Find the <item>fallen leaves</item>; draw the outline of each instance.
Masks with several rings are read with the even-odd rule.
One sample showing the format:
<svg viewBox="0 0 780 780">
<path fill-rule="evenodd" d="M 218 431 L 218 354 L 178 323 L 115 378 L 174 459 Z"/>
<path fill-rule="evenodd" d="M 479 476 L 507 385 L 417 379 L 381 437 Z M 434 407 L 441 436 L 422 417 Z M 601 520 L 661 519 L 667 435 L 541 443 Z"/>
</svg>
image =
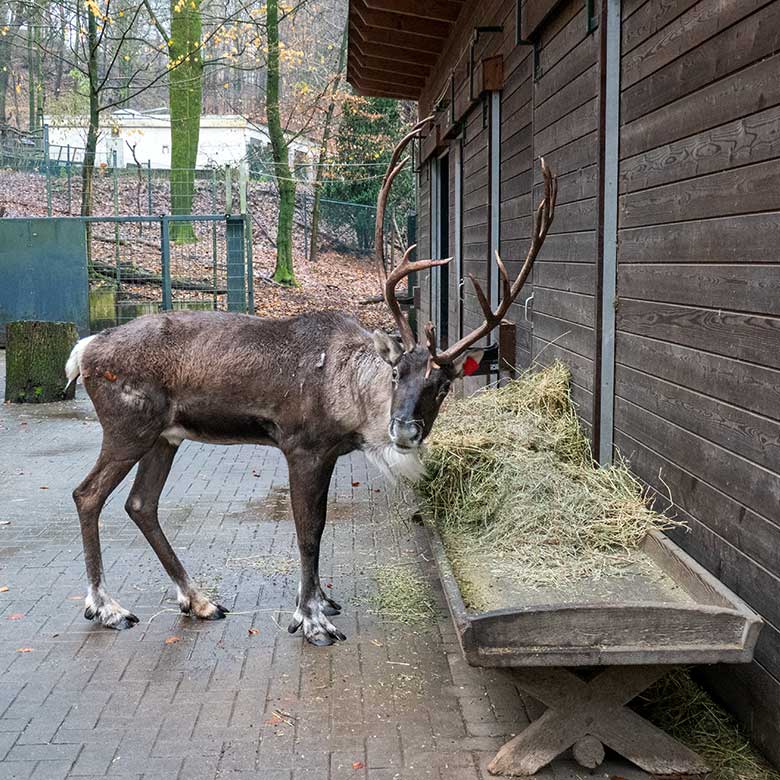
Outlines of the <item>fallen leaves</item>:
<svg viewBox="0 0 780 780">
<path fill-rule="evenodd" d="M 362 484 L 358 481 L 355 481 L 351 483 L 352 487 L 355 488 L 359 487 Z"/>
<path fill-rule="evenodd" d="M 47 490 L 49 489 L 48 486 L 44 485 L 45 486 L 40 486 L 39 490 L 40 489 L 43 490 Z"/>
<path fill-rule="evenodd" d="M 352 769 L 361 769 L 365 768 L 365 764 L 361 761 L 356 761 L 352 763 Z"/>
<path fill-rule="evenodd" d="M 13 613 L 9 615 L 7 619 L 13 621 L 17 621 L 22 619 L 26 616 L 25 615 L 24 613 L 16 612 L 18 613 Z"/>
<path fill-rule="evenodd" d="M 0 526 L 7 526 L 11 525 L 11 521 L 7 520 L 3 520 L 1 521 L 0 522 Z"/>
<path fill-rule="evenodd" d="M 170 636 L 164 640 L 164 644 L 169 645 L 171 645 L 177 643 L 181 641 L 181 637 L 175 636 Z"/>
<path fill-rule="evenodd" d="M 5 586 L 0 586 L 0 593 L 4 593 L 9 591 L 9 587 L 4 585 Z"/>
<path fill-rule="evenodd" d="M 23 647 L 17 649 L 16 652 L 21 653 L 27 653 L 34 652 L 34 649 L 29 647 Z"/>
<path fill-rule="evenodd" d="M 248 635 L 252 636 L 256 636 L 260 633 L 259 629 L 255 628 L 249 628 L 248 631 Z"/>
</svg>

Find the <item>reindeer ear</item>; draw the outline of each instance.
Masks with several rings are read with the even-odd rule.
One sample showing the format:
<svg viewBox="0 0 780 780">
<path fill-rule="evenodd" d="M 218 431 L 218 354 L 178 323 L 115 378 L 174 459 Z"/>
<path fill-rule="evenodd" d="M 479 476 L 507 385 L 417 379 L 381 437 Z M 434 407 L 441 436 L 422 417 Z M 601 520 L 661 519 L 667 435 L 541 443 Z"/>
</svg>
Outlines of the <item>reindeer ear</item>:
<svg viewBox="0 0 780 780">
<path fill-rule="evenodd" d="M 485 350 L 478 348 L 469 349 L 453 361 L 453 367 L 455 370 L 455 377 L 458 378 L 464 375 L 468 376 L 474 373 L 477 369 L 484 355 Z"/>
<path fill-rule="evenodd" d="M 383 360 L 392 366 L 396 365 L 403 354 L 403 349 L 399 343 L 395 338 L 380 330 L 375 330 L 373 334 L 373 343 L 376 350 Z"/>
</svg>

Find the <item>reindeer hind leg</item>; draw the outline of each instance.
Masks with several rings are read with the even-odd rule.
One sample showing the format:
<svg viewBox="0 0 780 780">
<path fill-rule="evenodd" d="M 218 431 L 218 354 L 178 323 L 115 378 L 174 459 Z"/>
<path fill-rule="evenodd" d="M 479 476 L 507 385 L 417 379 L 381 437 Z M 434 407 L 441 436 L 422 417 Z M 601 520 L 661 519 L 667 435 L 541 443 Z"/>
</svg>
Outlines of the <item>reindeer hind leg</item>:
<svg viewBox="0 0 780 780">
<path fill-rule="evenodd" d="M 158 513 L 159 499 L 172 466 L 178 447 L 161 437 L 139 463 L 138 472 L 125 506 L 126 511 L 139 528 L 155 552 L 166 571 L 177 587 L 179 605 L 182 612 L 204 619 L 220 619 L 225 617 L 227 609 L 211 601 L 194 585 L 159 524 Z"/>
<path fill-rule="evenodd" d="M 116 629 L 130 629 L 139 619 L 116 601 L 106 592 L 99 532 L 99 517 L 106 500 L 137 462 L 138 458 L 119 459 L 112 456 L 104 445 L 96 464 L 79 486 L 73 492 L 80 522 L 88 584 L 88 589 L 85 604 L 85 619 L 96 619 L 104 626 Z"/>
</svg>

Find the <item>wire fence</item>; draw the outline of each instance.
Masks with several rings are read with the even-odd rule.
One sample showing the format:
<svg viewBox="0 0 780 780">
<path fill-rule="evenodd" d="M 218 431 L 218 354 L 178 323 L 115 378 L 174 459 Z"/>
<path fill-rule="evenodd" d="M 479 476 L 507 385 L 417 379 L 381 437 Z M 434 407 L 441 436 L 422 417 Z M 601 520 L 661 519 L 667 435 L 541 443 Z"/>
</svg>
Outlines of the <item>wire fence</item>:
<svg viewBox="0 0 780 780">
<path fill-rule="evenodd" d="M 265 168 L 246 161 L 238 166 L 177 170 L 154 168 L 149 161 L 140 161 L 121 167 L 116 164 L 116 155 L 102 153 L 97 156 L 93 172 L 91 216 L 129 216 L 157 218 L 160 214 L 172 214 L 171 181 L 177 174 L 186 173 L 194 178 L 192 214 L 248 214 L 257 251 L 275 254 L 279 199 L 276 183 Z M 49 145 L 47 127 L 31 133 L 0 125 L 0 206 L 8 216 L 76 216 L 82 213 L 84 147 Z M 321 198 L 317 236 L 317 252 L 368 254 L 373 251 L 376 206 Z M 294 220 L 294 253 L 309 257 L 315 196 L 313 187 L 304 177 L 297 187 Z M 391 213 L 386 224 L 388 239 L 387 251 L 392 254 L 406 242 L 407 213 Z M 141 221 L 134 226 L 139 239 L 149 232 L 151 223 Z"/>
</svg>

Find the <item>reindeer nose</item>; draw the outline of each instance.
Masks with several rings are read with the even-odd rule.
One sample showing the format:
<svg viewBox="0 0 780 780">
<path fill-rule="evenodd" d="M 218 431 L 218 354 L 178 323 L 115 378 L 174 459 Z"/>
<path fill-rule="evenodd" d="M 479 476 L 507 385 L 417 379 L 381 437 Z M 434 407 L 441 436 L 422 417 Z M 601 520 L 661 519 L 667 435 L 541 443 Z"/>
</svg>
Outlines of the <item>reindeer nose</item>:
<svg viewBox="0 0 780 780">
<path fill-rule="evenodd" d="M 422 425 L 418 422 L 414 420 L 404 420 L 397 418 L 392 418 L 390 423 L 389 432 L 392 442 L 398 446 L 410 448 L 418 446 L 422 440 Z"/>
</svg>

